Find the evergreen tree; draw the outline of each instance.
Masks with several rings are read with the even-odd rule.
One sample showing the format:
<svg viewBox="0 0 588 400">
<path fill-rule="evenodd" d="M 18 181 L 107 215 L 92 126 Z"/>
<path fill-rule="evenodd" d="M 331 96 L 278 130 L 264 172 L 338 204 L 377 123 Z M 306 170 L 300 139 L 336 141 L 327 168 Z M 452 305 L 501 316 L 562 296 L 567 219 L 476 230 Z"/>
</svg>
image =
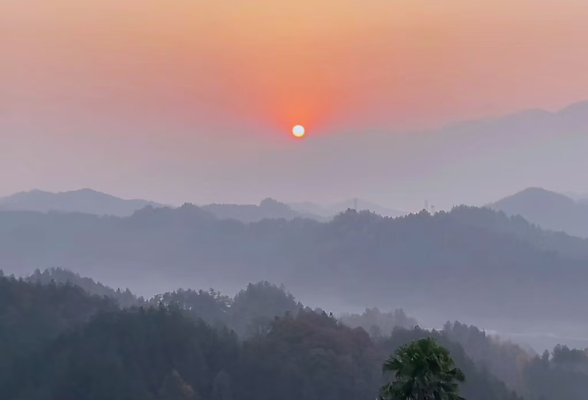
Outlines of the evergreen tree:
<svg viewBox="0 0 588 400">
<path fill-rule="evenodd" d="M 383 368 L 384 372 L 394 373 L 394 381 L 382 387 L 382 399 L 389 400 L 460 400 L 464 399 L 459 395 L 459 383 L 464 382 L 465 378 L 463 372 L 456 366 L 448 350 L 438 344 L 431 338 L 425 338 L 410 343 L 399 348 L 394 355 L 385 362 Z"/>
</svg>

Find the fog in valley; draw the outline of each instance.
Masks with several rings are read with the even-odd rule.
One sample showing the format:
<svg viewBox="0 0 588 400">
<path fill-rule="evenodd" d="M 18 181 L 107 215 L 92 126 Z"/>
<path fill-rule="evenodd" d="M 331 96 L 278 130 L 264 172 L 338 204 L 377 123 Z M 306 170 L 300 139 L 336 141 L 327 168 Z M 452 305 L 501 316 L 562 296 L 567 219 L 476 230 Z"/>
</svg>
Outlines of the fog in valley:
<svg viewBox="0 0 588 400">
<path fill-rule="evenodd" d="M 281 391 L 262 376 L 286 386 L 293 385 L 292 398 L 369 398 L 382 384 L 381 363 L 408 343 L 419 345 L 428 337 L 448 350 L 467 378 L 460 391 L 470 400 L 561 399 L 584 400 L 588 367 L 588 315 L 585 305 L 588 300 L 588 197 L 572 192 L 560 192 L 536 186 L 525 187 L 523 178 L 519 190 L 468 204 L 452 191 L 435 192 L 439 196 L 417 200 L 418 192 L 412 192 L 412 207 L 372 201 L 372 190 L 329 202 L 318 202 L 309 188 L 295 201 L 268 196 L 257 203 L 185 201 L 170 205 L 148 199 L 126 199 L 90 188 L 55 191 L 35 189 L 0 197 L 0 332 L 3 336 L 0 389 L 10 399 L 57 399 L 254 400 L 275 398 Z M 470 143 L 484 143 L 487 132 L 526 132 L 525 127 L 549 126 L 540 112 L 541 124 L 533 120 L 537 115 L 465 124 Z M 557 129 L 567 126 L 574 140 L 585 140 L 578 134 L 588 128 L 587 112 L 570 122 L 560 114 L 549 119 Z M 433 200 L 445 198 L 454 206 L 438 207 Z M 454 147 L 458 143 L 444 140 L 438 149 Z M 513 163 L 523 150 L 511 149 Z M 485 152 L 502 151 L 488 143 Z M 493 174 L 506 174 L 498 167 Z"/>
<path fill-rule="evenodd" d="M 261 376 L 284 385 L 304 385 L 292 392 L 297 397 L 368 398 L 382 383 L 380 363 L 407 343 L 421 345 L 430 339 L 447 349 L 468 379 L 460 390 L 468 399 L 489 400 L 542 399 L 583 399 L 588 365 L 588 326 L 586 309 L 588 272 L 588 207 L 583 197 L 530 187 L 501 199 L 488 199 L 483 206 L 459 205 L 444 211 L 426 203 L 419 212 L 406 212 L 357 197 L 327 204 L 310 201 L 288 202 L 266 197 L 257 204 L 228 203 L 168 205 L 142 199 L 127 200 L 89 188 L 63 192 L 32 190 L 0 198 L 0 329 L 3 336 L 0 389 L 12 399 L 67 399 L 71 398 L 110 399 L 109 394 L 137 390 L 134 400 L 156 393 L 155 399 L 196 399 L 198 392 L 213 400 L 274 398 L 280 391 Z M 151 378 L 159 383 L 149 389 Z M 302 372 L 310 368 L 320 375 Z M 340 389 L 329 388 L 337 381 Z"/>
<path fill-rule="evenodd" d="M 147 299 L 176 289 L 215 290 L 232 297 L 250 283 L 266 281 L 286 288 L 304 305 L 325 310 L 338 316 L 376 307 L 384 313 L 402 309 L 423 328 L 441 329 L 447 321 L 458 321 L 473 325 L 539 353 L 560 344 L 576 348 L 588 348 L 588 323 L 584 322 L 585 283 L 588 276 L 588 240 L 583 238 L 582 221 L 588 226 L 588 206 L 565 195 L 538 188 L 530 188 L 484 207 L 458 206 L 448 211 L 423 210 L 417 213 L 396 211 L 364 200 L 353 199 L 330 205 L 320 205 L 309 202 L 289 204 L 268 198 L 255 205 L 222 204 L 169 206 L 145 200 L 125 200 L 89 189 L 53 193 L 36 190 L 0 198 L 0 255 L 4 273 L 26 278 L 35 272 L 57 267 L 91 279 L 113 288 L 130 289 L 133 294 Z"/>
<path fill-rule="evenodd" d="M 97 0 L 0 0 L 0 400 L 586 400 L 588 396 L 588 85 L 587 0 L 233 0 L 229 1 Z"/>
</svg>

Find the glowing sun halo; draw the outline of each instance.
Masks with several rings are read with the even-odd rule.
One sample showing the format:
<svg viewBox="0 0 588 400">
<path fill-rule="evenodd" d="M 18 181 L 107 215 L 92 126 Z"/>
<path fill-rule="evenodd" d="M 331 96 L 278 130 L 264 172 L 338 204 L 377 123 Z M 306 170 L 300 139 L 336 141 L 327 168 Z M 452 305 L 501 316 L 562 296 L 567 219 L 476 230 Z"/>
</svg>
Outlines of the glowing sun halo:
<svg viewBox="0 0 588 400">
<path fill-rule="evenodd" d="M 305 134 L 305 129 L 304 127 L 300 125 L 295 125 L 292 131 L 292 132 L 294 136 L 298 138 L 302 138 Z"/>
</svg>

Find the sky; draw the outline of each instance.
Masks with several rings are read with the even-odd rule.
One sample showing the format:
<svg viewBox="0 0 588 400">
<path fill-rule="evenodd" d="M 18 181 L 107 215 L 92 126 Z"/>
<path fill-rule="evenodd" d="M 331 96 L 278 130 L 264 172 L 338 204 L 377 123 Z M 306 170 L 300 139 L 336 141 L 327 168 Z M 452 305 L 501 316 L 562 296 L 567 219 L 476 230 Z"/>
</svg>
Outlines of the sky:
<svg viewBox="0 0 588 400">
<path fill-rule="evenodd" d="M 141 197 L 172 204 L 220 202 L 251 203 L 269 196 L 283 200 L 328 202 L 356 196 L 372 199 L 390 207 L 412 210 L 427 197 L 438 197 L 441 206 L 492 201 L 521 185 L 536 184 L 564 191 L 588 192 L 586 184 L 560 177 L 528 174 L 520 180 L 499 181 L 474 193 L 465 176 L 454 173 L 481 161 L 470 155 L 443 176 L 419 154 L 419 147 L 430 146 L 431 136 L 418 133 L 459 121 L 492 117 L 534 108 L 557 110 L 577 101 L 588 100 L 587 2 L 583 0 L 313 0 L 282 1 L 266 0 L 1 0 L 0 9 L 0 196 L 34 188 L 56 191 L 90 187 L 127 198 Z M 289 133 L 295 124 L 305 125 L 309 136 L 295 141 Z M 392 152 L 378 152 L 379 140 L 384 134 Z M 461 160 L 459 146 L 450 157 Z"/>
</svg>

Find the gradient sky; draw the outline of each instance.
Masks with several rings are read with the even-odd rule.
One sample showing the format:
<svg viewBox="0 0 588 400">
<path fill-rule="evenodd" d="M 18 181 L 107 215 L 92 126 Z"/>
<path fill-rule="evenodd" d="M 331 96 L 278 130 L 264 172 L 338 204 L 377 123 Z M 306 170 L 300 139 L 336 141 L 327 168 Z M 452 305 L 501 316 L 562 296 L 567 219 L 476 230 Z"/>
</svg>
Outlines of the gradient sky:
<svg viewBox="0 0 588 400">
<path fill-rule="evenodd" d="M 453 121 L 498 115 L 536 107 L 554 110 L 573 102 L 588 99 L 588 2 L 584 0 L 214 0 L 1 0 L 0 11 L 0 195 L 37 188 L 57 191 L 89 187 L 126 197 L 143 197 L 168 203 L 255 202 L 267 196 L 290 201 L 308 200 L 327 201 L 356 196 L 367 197 L 395 208 L 414 209 L 429 192 L 439 190 L 434 173 L 412 170 L 389 183 L 407 194 L 399 197 L 381 190 L 382 179 L 345 178 L 351 159 L 358 164 L 373 161 L 370 156 L 353 158 L 353 142 L 385 131 L 399 148 L 416 139 L 405 131 L 433 127 Z M 485 199 L 468 196 L 466 187 L 443 196 L 442 204 Z M 305 124 L 310 138 L 294 142 L 288 134 L 294 124 Z M 516 185 L 512 182 L 507 186 L 496 185 L 483 194 L 497 198 Z M 566 181 L 558 190 L 588 191 L 588 186 Z M 529 178 L 519 185 L 551 183 Z M 398 171 L 413 166 L 397 163 Z"/>
</svg>

